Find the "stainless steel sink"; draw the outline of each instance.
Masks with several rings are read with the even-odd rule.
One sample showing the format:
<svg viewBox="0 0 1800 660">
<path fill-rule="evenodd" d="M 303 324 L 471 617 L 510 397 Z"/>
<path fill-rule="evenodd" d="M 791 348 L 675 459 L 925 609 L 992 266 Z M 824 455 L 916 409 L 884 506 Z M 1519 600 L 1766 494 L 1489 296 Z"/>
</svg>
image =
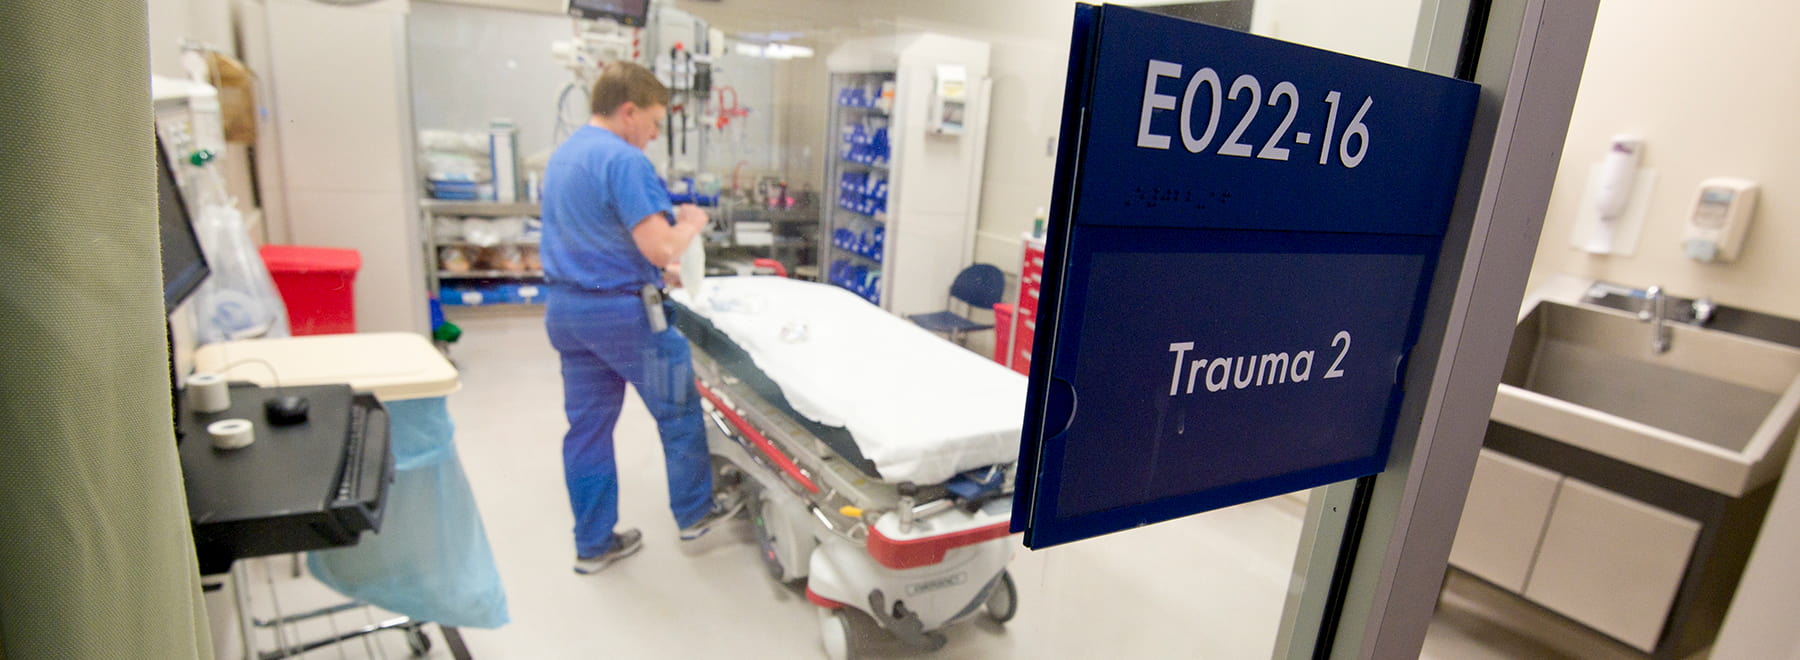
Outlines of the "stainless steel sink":
<svg viewBox="0 0 1800 660">
<path fill-rule="evenodd" d="M 1695 300 L 1677 296 L 1669 296 L 1670 321 L 1800 348 L 1800 321 L 1724 304 L 1715 304 L 1708 318 L 1702 320 L 1696 317 Z M 1589 289 L 1582 299 L 1582 303 L 1639 314 L 1646 306 L 1646 301 L 1631 288 L 1610 284 L 1601 284 Z"/>
<path fill-rule="evenodd" d="M 1624 311 L 1545 300 L 1538 303 L 1522 318 L 1512 343 L 1493 413 L 1494 420 L 1736 497 L 1775 478 L 1793 445 L 1800 409 L 1800 348 L 1688 325 L 1674 325 L 1669 351 L 1658 354 L 1651 349 L 1651 327 Z"/>
</svg>

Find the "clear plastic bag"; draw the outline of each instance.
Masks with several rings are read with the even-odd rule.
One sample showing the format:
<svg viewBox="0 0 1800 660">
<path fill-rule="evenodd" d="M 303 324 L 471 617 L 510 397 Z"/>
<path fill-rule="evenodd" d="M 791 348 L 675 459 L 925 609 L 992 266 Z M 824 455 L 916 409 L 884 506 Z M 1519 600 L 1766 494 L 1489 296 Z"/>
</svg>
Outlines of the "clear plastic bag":
<svg viewBox="0 0 1800 660">
<path fill-rule="evenodd" d="M 504 245 L 494 248 L 490 248 L 487 252 L 491 253 L 489 264 L 492 269 L 513 273 L 522 273 L 525 269 L 525 262 L 523 250 L 517 245 Z"/>
<path fill-rule="evenodd" d="M 439 249 L 439 269 L 453 273 L 465 273 L 471 270 L 473 266 L 473 260 L 470 256 L 469 251 L 461 247 L 447 246 Z"/>
<path fill-rule="evenodd" d="M 499 244 L 505 239 L 504 228 L 493 219 L 472 217 L 465 220 L 463 227 L 463 239 L 480 247 L 491 247 Z"/>
<path fill-rule="evenodd" d="M 266 267 L 244 227 L 242 216 L 236 208 L 223 204 L 204 204 L 194 224 L 211 273 L 196 293 L 192 302 L 198 322 L 198 343 L 203 344 L 243 339 L 289 337 L 290 330 L 284 304 Z"/>
<path fill-rule="evenodd" d="M 434 239 L 439 242 L 455 242 L 463 240 L 463 230 L 465 219 L 460 217 L 448 216 L 441 216 L 436 218 L 433 227 Z"/>
</svg>

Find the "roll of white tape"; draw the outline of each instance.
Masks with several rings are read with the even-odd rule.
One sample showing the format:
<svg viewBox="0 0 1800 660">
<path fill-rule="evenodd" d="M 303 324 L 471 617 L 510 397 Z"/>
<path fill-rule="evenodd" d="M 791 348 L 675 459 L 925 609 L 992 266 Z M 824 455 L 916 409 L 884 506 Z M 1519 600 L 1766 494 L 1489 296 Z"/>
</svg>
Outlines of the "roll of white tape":
<svg viewBox="0 0 1800 660">
<path fill-rule="evenodd" d="M 216 449 L 231 450 L 246 447 L 254 441 L 254 424 L 248 420 L 237 418 L 215 421 L 207 426 L 207 430 Z"/>
<path fill-rule="evenodd" d="M 227 382 L 223 376 L 215 373 L 197 372 L 189 377 L 186 384 L 188 403 L 194 410 L 204 413 L 215 413 L 227 410 L 230 406 L 230 395 Z"/>
</svg>

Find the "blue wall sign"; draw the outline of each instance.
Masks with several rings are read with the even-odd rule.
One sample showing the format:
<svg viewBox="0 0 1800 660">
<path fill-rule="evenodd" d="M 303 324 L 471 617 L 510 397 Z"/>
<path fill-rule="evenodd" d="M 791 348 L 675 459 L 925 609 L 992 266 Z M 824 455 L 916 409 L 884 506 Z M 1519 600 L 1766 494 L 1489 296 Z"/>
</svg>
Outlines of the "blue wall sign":
<svg viewBox="0 0 1800 660">
<path fill-rule="evenodd" d="M 1038 548 L 1379 472 L 1385 464 L 1398 413 L 1405 360 L 1419 337 L 1422 312 L 1465 155 L 1479 87 L 1462 81 L 1117 6 L 1077 8 L 1049 237 L 1013 523 L 1029 547 Z"/>
</svg>

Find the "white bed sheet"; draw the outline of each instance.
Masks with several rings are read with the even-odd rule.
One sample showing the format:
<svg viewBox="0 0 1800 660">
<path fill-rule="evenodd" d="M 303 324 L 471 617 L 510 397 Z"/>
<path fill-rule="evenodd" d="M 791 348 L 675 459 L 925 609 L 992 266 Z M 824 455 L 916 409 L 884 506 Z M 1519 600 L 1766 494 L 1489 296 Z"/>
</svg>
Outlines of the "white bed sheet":
<svg viewBox="0 0 1800 660">
<path fill-rule="evenodd" d="M 865 457 L 875 464 L 884 482 L 939 483 L 962 471 L 1016 461 L 1026 396 L 1027 378 L 878 308 L 836 286 L 772 277 L 707 278 L 698 301 L 686 290 L 673 291 L 672 297 L 706 318 L 750 355 L 757 367 L 776 383 L 796 411 L 817 423 L 847 429 Z"/>
</svg>

